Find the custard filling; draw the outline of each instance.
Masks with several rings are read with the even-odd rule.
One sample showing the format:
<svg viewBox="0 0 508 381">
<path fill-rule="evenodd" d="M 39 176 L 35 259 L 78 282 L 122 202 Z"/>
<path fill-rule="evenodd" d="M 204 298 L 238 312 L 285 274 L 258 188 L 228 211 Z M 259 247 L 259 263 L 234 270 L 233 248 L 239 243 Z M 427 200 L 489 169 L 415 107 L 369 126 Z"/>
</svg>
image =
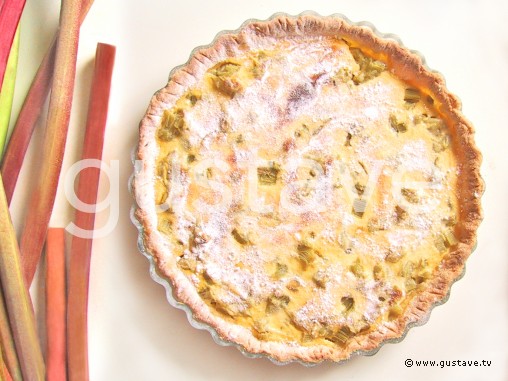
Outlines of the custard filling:
<svg viewBox="0 0 508 381">
<path fill-rule="evenodd" d="M 457 242 L 454 235 L 457 207 L 455 192 L 457 168 L 447 128 L 429 95 L 395 77 L 387 64 L 345 41 L 331 38 L 299 37 L 297 45 L 288 40 L 273 40 L 262 49 L 217 63 L 170 108 L 165 110 L 156 134 L 159 150 L 155 173 L 155 202 L 159 208 L 158 229 L 164 236 L 179 267 L 214 314 L 247 328 L 259 340 L 297 342 L 304 345 L 345 345 L 356 336 L 372 332 L 385 322 L 399 318 L 410 303 L 426 285 L 445 255 Z"/>
</svg>

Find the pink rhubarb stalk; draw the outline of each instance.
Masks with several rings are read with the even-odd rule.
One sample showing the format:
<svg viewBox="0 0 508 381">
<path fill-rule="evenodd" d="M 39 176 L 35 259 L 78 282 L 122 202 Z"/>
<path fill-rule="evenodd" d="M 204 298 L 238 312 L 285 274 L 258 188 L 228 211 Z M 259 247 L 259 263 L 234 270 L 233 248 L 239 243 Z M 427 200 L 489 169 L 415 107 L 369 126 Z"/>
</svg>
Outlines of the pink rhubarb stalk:
<svg viewBox="0 0 508 381">
<path fill-rule="evenodd" d="M 0 9 L 0 89 L 2 85 L 12 44 L 19 22 L 22 13 L 25 5 L 26 0 L 4 0 L 4 1 Z"/>
</svg>

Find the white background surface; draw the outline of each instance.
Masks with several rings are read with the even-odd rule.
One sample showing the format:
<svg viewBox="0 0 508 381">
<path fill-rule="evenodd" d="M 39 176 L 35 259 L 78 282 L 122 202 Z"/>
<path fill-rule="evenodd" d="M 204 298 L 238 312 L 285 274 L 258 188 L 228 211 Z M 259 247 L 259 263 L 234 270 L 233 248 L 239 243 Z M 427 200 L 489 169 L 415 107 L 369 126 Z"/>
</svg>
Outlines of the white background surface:
<svg viewBox="0 0 508 381">
<path fill-rule="evenodd" d="M 354 1 L 234 1 L 230 0 L 194 1 L 153 0 L 147 1 L 96 0 L 82 28 L 74 105 L 63 171 L 80 158 L 86 109 L 96 42 L 105 42 L 118 46 L 104 153 L 104 161 L 120 160 L 119 193 L 112 198 L 120 207 L 119 219 L 113 232 L 94 242 L 89 313 L 90 368 L 92 380 L 388 380 L 508 380 L 508 146 L 508 25 L 508 3 L 503 1 Z M 374 357 L 358 357 L 343 365 L 325 364 L 308 369 L 296 364 L 280 367 L 264 359 L 251 360 L 243 357 L 235 348 L 217 346 L 208 333 L 191 328 L 182 311 L 173 308 L 166 302 L 164 289 L 150 279 L 147 260 L 139 254 L 136 245 L 137 232 L 128 218 L 132 201 L 127 189 L 127 181 L 132 171 L 130 153 L 137 140 L 138 124 L 153 93 L 165 85 L 170 68 L 185 62 L 194 46 L 209 44 L 218 31 L 237 28 L 247 18 L 265 19 L 280 10 L 294 15 L 309 8 L 322 14 L 342 13 L 354 21 L 369 20 L 381 31 L 398 34 L 408 48 L 419 50 L 426 56 L 429 66 L 443 73 L 450 89 L 462 99 L 464 114 L 475 124 L 477 144 L 484 153 L 482 173 L 488 187 L 483 199 L 485 218 L 479 232 L 478 248 L 468 261 L 465 277 L 453 286 L 449 302 L 435 309 L 427 325 L 411 330 L 402 343 L 385 345 Z M 24 94 L 57 26 L 59 1 L 29 0 L 23 17 L 19 75 L 15 109 L 19 109 Z M 42 135 L 39 127 L 27 158 L 12 207 L 13 220 L 20 232 L 33 171 L 37 169 L 38 145 Z M 415 360 L 488 360 L 493 363 L 487 368 L 406 368 L 403 361 L 408 358 Z M 66 226 L 72 219 L 72 210 L 60 191 L 51 226 Z M 102 179 L 99 196 L 104 198 L 110 189 L 107 179 Z M 109 216 L 108 210 L 98 214 L 97 226 L 105 224 Z"/>
</svg>

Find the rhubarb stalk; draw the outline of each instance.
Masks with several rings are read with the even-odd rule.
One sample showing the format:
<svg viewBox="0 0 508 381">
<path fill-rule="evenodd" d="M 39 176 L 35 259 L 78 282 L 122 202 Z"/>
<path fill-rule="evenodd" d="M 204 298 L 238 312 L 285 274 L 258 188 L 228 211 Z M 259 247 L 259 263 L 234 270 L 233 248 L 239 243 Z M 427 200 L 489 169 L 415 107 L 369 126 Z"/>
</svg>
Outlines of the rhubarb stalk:
<svg viewBox="0 0 508 381">
<path fill-rule="evenodd" d="M 42 109 L 48 95 L 52 80 L 56 46 L 56 39 L 50 49 L 44 58 L 38 70 L 23 104 L 6 148 L 4 156 L 2 161 L 1 172 L 5 180 L 5 187 L 8 204 L 11 202 L 16 184 L 29 143 L 37 122 L 41 114 Z"/>
<path fill-rule="evenodd" d="M 11 332 L 7 311 L 3 294 L 2 287 L 0 287 L 0 350 L 2 350 L 4 363 L 8 370 L 14 381 L 22 381 L 21 371 L 16 352 L 14 341 Z"/>
<path fill-rule="evenodd" d="M 69 283 L 68 294 L 67 325 L 69 377 L 71 381 L 88 380 L 87 310 L 88 304 L 88 296 L 89 276 L 92 246 L 92 239 L 73 235 L 71 243 L 71 253 L 69 273 L 68 277 Z M 112 73 L 115 55 L 115 46 L 100 43 L 97 47 L 96 58 L 88 111 L 82 158 L 84 160 L 90 159 L 101 160 L 107 115 Z M 100 168 L 90 167 L 81 170 L 78 182 L 77 195 L 81 202 L 91 205 L 96 205 L 100 172 Z M 94 230 L 95 213 L 87 213 L 76 209 L 74 224 L 79 228 L 90 232 Z"/>
<path fill-rule="evenodd" d="M 5 152 L 0 170 L 4 177 L 4 184 L 8 203 L 10 204 L 25 155 L 29 145 L 30 140 L 48 95 L 52 81 L 57 38 L 59 33 L 57 32 L 50 47 L 47 52 L 39 68 L 28 92 L 19 114 Z M 81 12 L 80 24 L 81 24 L 93 3 L 93 0 L 83 0 Z"/>
<path fill-rule="evenodd" d="M 43 247 L 51 214 L 54 204 L 64 153 L 72 103 L 75 78 L 79 35 L 79 23 L 81 8 L 81 0 L 62 0 L 60 23 L 60 31 L 56 49 L 54 78 L 52 85 L 47 123 L 43 143 L 43 150 L 40 170 L 28 206 L 28 210 L 21 235 L 20 246 L 25 281 L 27 285 L 31 284 Z"/>
<path fill-rule="evenodd" d="M 0 89 L 2 86 L 7 64 L 13 41 L 19 22 L 21 15 L 25 5 L 25 0 L 4 0 L 2 7 L 0 9 Z"/>
<path fill-rule="evenodd" d="M 1 160 L 9 127 L 10 120 L 13 101 L 17 69 L 19 48 L 19 26 L 18 26 L 10 52 L 7 64 L 6 72 L 3 84 L 0 91 L 0 160 Z"/>
<path fill-rule="evenodd" d="M 2 351 L 0 347 L 0 380 L 5 381 L 12 381 L 12 377 L 11 377 L 7 367 L 4 361 Z"/>
<path fill-rule="evenodd" d="M 67 380 L 66 373 L 66 295 L 65 272 L 65 228 L 49 228 L 46 241 L 46 330 L 47 336 L 46 355 L 47 381 L 63 381 Z"/>
<path fill-rule="evenodd" d="M 45 368 L 36 330 L 36 323 L 32 308 L 30 297 L 22 273 L 19 250 L 13 225 L 10 216 L 3 186 L 3 182 L 0 174 L 0 283 L 4 294 L 5 304 L 7 309 L 11 330 L 13 336 L 22 374 L 24 380 L 43 381 L 45 374 Z"/>
</svg>

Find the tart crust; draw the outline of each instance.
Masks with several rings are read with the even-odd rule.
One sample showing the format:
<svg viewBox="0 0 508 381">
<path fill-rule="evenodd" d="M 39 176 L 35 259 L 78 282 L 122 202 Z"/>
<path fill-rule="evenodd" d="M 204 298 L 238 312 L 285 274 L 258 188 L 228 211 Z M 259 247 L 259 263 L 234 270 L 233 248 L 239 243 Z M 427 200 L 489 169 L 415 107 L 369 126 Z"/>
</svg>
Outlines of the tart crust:
<svg viewBox="0 0 508 381">
<path fill-rule="evenodd" d="M 265 354 L 279 362 L 300 361 L 306 363 L 317 363 L 324 360 L 341 361 L 350 357 L 353 353 L 373 351 L 386 341 L 403 336 L 409 326 L 425 320 L 433 306 L 440 303 L 447 295 L 452 284 L 462 274 L 467 257 L 471 254 L 476 242 L 476 231 L 482 218 L 480 199 L 483 189 L 483 182 L 480 176 L 481 155 L 475 145 L 473 138 L 474 129 L 461 113 L 460 101 L 446 89 L 444 81 L 441 75 L 426 68 L 420 56 L 404 48 L 396 41 L 379 37 L 369 27 L 353 25 L 338 16 L 323 17 L 315 15 L 303 15 L 296 17 L 280 15 L 268 21 L 255 21 L 246 23 L 237 33 L 226 33 L 219 36 L 210 46 L 194 52 L 187 64 L 174 71 L 167 85 L 155 94 L 140 125 L 140 135 L 137 157 L 140 163 L 133 184 L 134 193 L 137 201 L 136 217 L 142 226 L 144 242 L 147 252 L 155 258 L 158 273 L 171 284 L 175 298 L 191 308 L 194 318 L 211 326 L 223 340 L 240 345 L 248 353 Z M 344 345 L 306 345 L 293 341 L 266 341 L 255 337 L 250 330 L 218 315 L 201 298 L 193 285 L 171 257 L 165 237 L 158 231 L 158 220 L 154 199 L 154 168 L 159 151 L 156 135 L 166 109 L 171 109 L 187 90 L 212 67 L 222 61 L 233 58 L 246 50 L 255 48 L 257 43 L 265 38 L 274 39 L 289 37 L 310 36 L 341 38 L 359 47 L 374 58 L 386 63 L 394 75 L 412 87 L 423 90 L 433 98 L 433 105 L 448 128 L 453 144 L 453 151 L 459 173 L 456 179 L 457 218 L 455 233 L 459 240 L 444 256 L 438 269 L 405 308 L 402 315 L 377 325 L 375 329 L 365 334 L 355 336 Z"/>
</svg>

